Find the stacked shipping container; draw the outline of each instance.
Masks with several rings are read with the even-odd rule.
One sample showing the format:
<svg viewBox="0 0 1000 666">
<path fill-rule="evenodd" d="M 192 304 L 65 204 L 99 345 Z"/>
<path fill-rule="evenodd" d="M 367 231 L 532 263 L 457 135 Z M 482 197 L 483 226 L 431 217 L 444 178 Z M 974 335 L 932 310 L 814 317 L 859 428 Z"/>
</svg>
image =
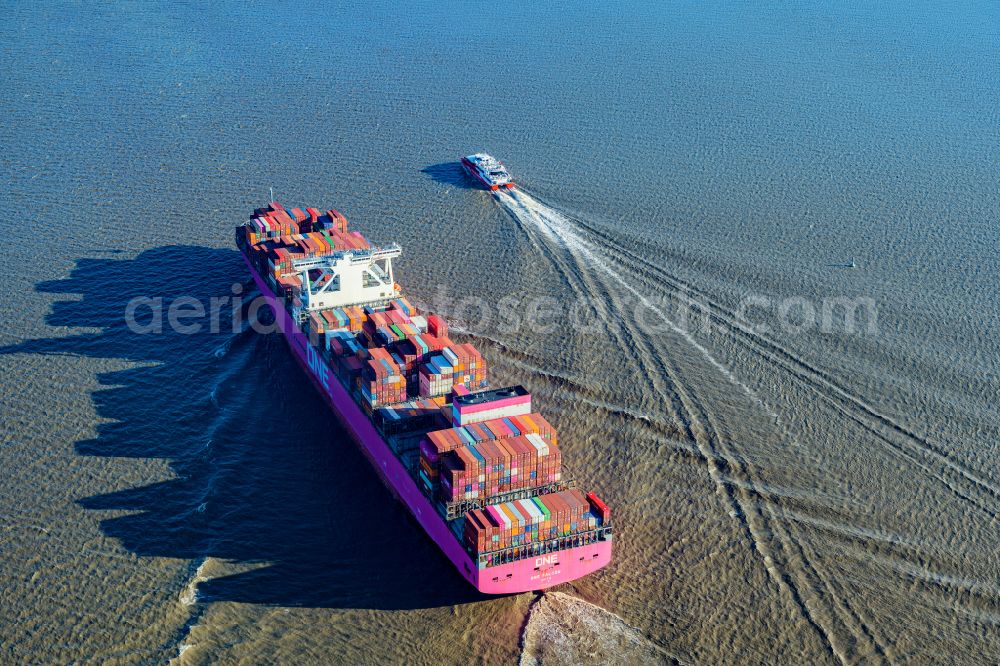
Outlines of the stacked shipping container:
<svg viewBox="0 0 1000 666">
<path fill-rule="evenodd" d="M 327 256 L 339 251 L 368 249 L 370 245 L 359 232 L 343 233 L 322 231 L 302 234 L 294 234 L 264 241 L 256 245 L 267 256 L 268 274 L 276 277 L 289 273 L 294 273 L 293 261 L 310 257 Z"/>
<path fill-rule="evenodd" d="M 463 532 L 466 545 L 477 555 L 494 551 L 523 546 L 547 540 L 570 536 L 595 529 L 607 522 L 597 506 L 597 502 L 603 503 L 591 493 L 596 502 L 592 501 L 579 490 L 573 489 L 566 491 L 498 504 L 471 511 L 466 514 Z"/>
<path fill-rule="evenodd" d="M 486 364 L 480 353 L 470 343 L 441 348 L 440 354 L 432 354 L 420 365 L 418 390 L 420 396 L 432 396 L 450 394 L 456 386 L 462 385 L 468 389 L 480 388 L 486 385 Z"/>
<path fill-rule="evenodd" d="M 253 217 L 245 227 L 249 245 L 254 245 L 263 240 L 324 230 L 328 232 L 342 234 L 347 233 L 347 218 L 333 208 L 324 214 L 314 208 L 307 208 L 305 212 L 297 208 L 287 211 L 278 202 L 273 202 L 267 207 L 256 210 Z"/>
<path fill-rule="evenodd" d="M 440 472 L 444 456 L 448 453 L 465 446 L 486 441 L 533 435 L 537 435 L 554 448 L 557 444 L 556 430 L 539 414 L 534 413 L 527 415 L 498 418 L 462 427 L 449 428 L 428 433 L 427 437 L 420 446 L 421 481 L 430 492 L 437 494 L 440 482 Z M 558 468 L 553 474 L 561 472 Z"/>
<path fill-rule="evenodd" d="M 559 449 L 536 434 L 524 436 L 482 441 L 455 449 L 446 456 L 440 470 L 440 498 L 447 502 L 486 498 L 522 489 L 532 488 L 561 481 L 561 459 Z"/>
<path fill-rule="evenodd" d="M 373 348 L 369 350 L 370 358 L 362 378 L 361 389 L 362 395 L 371 408 L 388 403 L 402 402 L 406 400 L 406 384 L 397 360 L 387 350 L 380 348 Z"/>
<path fill-rule="evenodd" d="M 409 336 L 419 335 L 421 332 L 411 321 L 408 314 L 403 310 L 390 307 L 389 309 L 377 311 L 369 307 L 368 317 L 363 329 L 372 346 L 388 346 L 403 340 Z"/>
<path fill-rule="evenodd" d="M 320 311 L 321 316 L 325 319 L 328 325 L 328 330 L 334 330 L 341 329 L 350 331 L 356 333 L 361 331 L 366 320 L 367 316 L 363 308 L 356 306 L 347 306 L 334 308 Z"/>
</svg>

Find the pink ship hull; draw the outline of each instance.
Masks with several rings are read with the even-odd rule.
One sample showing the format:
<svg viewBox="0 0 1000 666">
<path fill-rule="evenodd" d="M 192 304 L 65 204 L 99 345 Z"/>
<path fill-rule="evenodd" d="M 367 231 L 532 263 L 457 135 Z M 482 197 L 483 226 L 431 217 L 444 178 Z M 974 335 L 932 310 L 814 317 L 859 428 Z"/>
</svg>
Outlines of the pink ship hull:
<svg viewBox="0 0 1000 666">
<path fill-rule="evenodd" d="M 420 489 L 361 408 L 352 398 L 309 342 L 307 335 L 296 326 L 283 304 L 244 256 L 244 260 L 257 286 L 276 314 L 276 321 L 295 357 L 341 423 L 352 436 L 386 485 L 407 508 L 429 536 L 437 544 L 463 577 L 481 592 L 488 594 L 506 594 L 540 590 L 587 575 L 608 564 L 611 558 L 612 541 L 602 541 L 537 557 L 480 569 L 448 528 L 445 521 Z"/>
</svg>

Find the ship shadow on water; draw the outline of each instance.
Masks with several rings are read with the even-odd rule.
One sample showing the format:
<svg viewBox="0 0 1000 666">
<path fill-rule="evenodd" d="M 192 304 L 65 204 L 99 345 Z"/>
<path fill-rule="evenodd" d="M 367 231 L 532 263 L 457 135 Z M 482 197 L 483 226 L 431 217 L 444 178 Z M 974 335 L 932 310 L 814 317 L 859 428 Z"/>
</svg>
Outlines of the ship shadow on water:
<svg viewBox="0 0 1000 666">
<path fill-rule="evenodd" d="M 213 558 L 197 588 L 199 602 L 228 601 L 268 605 L 337 608 L 407 609 L 453 605 L 483 599 L 453 569 L 400 504 L 395 501 L 336 422 L 277 334 L 261 335 L 245 328 L 233 334 L 226 306 L 223 331 L 181 334 L 165 324 L 162 333 L 136 334 L 125 324 L 126 305 L 137 296 L 162 297 L 164 314 L 175 299 L 189 295 L 208 306 L 211 298 L 231 296 L 230 286 L 246 279 L 245 268 L 236 251 L 175 245 L 147 251 L 130 261 L 112 257 L 81 259 L 68 277 L 39 284 L 38 292 L 72 297 L 55 303 L 46 321 L 51 326 L 98 330 L 1 347 L 0 353 L 53 354 L 130 361 L 140 365 L 97 375 L 101 388 L 90 395 L 100 419 L 96 437 L 75 444 L 81 456 L 164 459 L 175 477 L 77 500 L 87 510 L 117 512 L 99 523 L 103 532 L 137 555 L 202 561 Z M 151 476 L 148 466 L 137 466 L 131 482 Z"/>
<path fill-rule="evenodd" d="M 420 171 L 436 182 L 456 188 L 463 189 L 482 189 L 465 171 L 460 161 L 447 162 L 430 165 Z"/>
</svg>

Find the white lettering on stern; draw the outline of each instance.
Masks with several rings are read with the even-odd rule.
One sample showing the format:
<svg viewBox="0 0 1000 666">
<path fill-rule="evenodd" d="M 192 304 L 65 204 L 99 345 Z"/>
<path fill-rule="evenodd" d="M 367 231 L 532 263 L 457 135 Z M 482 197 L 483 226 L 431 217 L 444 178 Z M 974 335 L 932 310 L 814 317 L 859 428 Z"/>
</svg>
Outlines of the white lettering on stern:
<svg viewBox="0 0 1000 666">
<path fill-rule="evenodd" d="M 559 564 L 558 559 L 558 553 L 554 553 L 546 556 L 535 558 L 535 567 L 538 568 L 542 566 L 553 566 Z"/>
</svg>

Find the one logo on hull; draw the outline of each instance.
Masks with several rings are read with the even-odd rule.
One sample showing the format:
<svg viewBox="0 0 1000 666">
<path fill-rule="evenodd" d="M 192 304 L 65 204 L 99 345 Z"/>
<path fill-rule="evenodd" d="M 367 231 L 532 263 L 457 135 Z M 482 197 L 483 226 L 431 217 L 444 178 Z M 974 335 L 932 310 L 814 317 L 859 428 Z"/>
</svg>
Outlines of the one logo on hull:
<svg viewBox="0 0 1000 666">
<path fill-rule="evenodd" d="M 325 390 L 329 393 L 330 389 L 328 373 L 324 363 L 313 347 L 309 344 L 306 348 L 308 364 L 311 370 Z"/>
<path fill-rule="evenodd" d="M 546 556 L 535 558 L 535 569 L 543 566 L 553 566 L 559 564 L 558 559 L 558 553 L 554 553 Z"/>
</svg>

